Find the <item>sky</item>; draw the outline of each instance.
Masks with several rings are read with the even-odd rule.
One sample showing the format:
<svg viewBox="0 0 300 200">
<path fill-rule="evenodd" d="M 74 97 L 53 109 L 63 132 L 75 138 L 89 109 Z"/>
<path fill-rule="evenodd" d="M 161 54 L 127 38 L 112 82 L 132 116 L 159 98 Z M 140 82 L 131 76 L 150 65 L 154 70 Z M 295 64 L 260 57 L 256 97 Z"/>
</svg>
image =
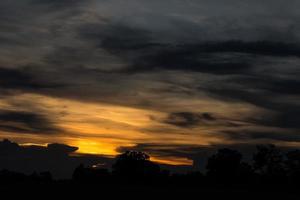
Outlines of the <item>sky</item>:
<svg viewBox="0 0 300 200">
<path fill-rule="evenodd" d="M 195 155 L 199 155 L 199 150 L 225 145 L 238 146 L 271 143 L 285 147 L 300 147 L 300 12 L 300 2 L 296 0 L 210 0 L 84 0 L 0 0 L 0 139 L 6 138 L 23 146 L 55 144 L 61 144 L 77 147 L 72 153 L 114 156 L 126 150 L 139 150 L 148 152 L 154 161 L 175 165 L 193 165 Z"/>
</svg>

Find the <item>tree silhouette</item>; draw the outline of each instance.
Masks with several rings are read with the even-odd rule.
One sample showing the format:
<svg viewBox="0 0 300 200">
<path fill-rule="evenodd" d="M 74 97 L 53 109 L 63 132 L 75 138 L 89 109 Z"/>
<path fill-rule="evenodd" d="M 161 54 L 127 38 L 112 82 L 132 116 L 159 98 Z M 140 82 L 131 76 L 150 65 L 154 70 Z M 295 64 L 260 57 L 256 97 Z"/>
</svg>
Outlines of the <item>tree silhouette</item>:
<svg viewBox="0 0 300 200">
<path fill-rule="evenodd" d="M 72 176 L 73 180 L 80 181 L 86 180 L 85 179 L 86 175 L 86 172 L 83 164 L 80 164 L 74 171 Z"/>
<path fill-rule="evenodd" d="M 212 178 L 219 179 L 217 180 L 228 182 L 226 181 L 231 181 L 238 176 L 237 175 L 237 174 L 240 167 L 242 156 L 238 151 L 225 148 L 223 149 L 218 150 L 218 152 L 210 157 L 209 157 L 206 168 L 207 168 L 207 175 Z"/>
<path fill-rule="evenodd" d="M 300 184 L 300 150 L 295 150 L 288 152 L 286 155 L 286 161 L 285 161 L 287 169 L 287 174 L 291 182 L 294 183 Z"/>
<path fill-rule="evenodd" d="M 236 175 L 238 179 L 239 182 L 242 183 L 248 183 L 253 181 L 254 175 L 253 167 L 248 163 L 244 162 L 241 162 L 238 168 L 237 174 Z"/>
<path fill-rule="evenodd" d="M 253 155 L 253 159 L 254 163 L 253 162 L 254 169 L 261 177 L 274 180 L 277 179 L 277 180 L 281 179 L 285 176 L 285 172 L 284 157 L 281 151 L 274 145 L 261 145 L 257 146 L 257 152 Z"/>
<path fill-rule="evenodd" d="M 109 169 L 98 168 L 88 167 L 84 167 L 83 163 L 74 170 L 73 174 L 72 179 L 81 182 L 96 182 L 101 180 L 102 181 L 107 181 L 108 177 L 109 179 L 110 174 L 108 170 Z"/>
<path fill-rule="evenodd" d="M 160 170 L 160 166 L 150 160 L 150 156 L 145 153 L 137 151 L 128 151 L 116 157 L 114 165 L 110 168 L 101 168 L 109 165 L 97 165 L 91 162 L 87 167 L 80 165 L 73 171 L 73 180 L 61 180 L 53 178 L 50 172 L 46 171 L 43 172 L 39 171 L 29 174 L 25 174 L 7 170 L 0 170 L 0 192 L 2 187 L 10 187 L 15 190 L 14 186 L 19 185 L 25 188 L 34 188 L 38 186 L 46 186 L 50 189 L 56 189 L 61 186 L 84 188 L 89 189 L 90 187 L 101 188 L 101 187 L 114 192 L 114 188 L 124 190 L 132 189 L 134 190 L 155 188 L 159 191 L 172 189 L 176 192 L 181 190 L 184 191 L 203 189 L 203 191 L 214 191 L 220 189 L 226 191 L 249 190 L 255 190 L 259 193 L 274 194 L 274 188 L 285 195 L 297 191 L 300 184 L 300 150 L 294 150 L 284 153 L 274 145 L 263 145 L 257 146 L 257 150 L 253 156 L 253 162 L 250 164 L 243 161 L 241 153 L 235 150 L 226 148 L 220 149 L 208 159 L 207 166 L 207 173 L 203 174 L 199 171 L 182 172 L 165 170 L 171 166 L 161 165 L 164 170 Z M 6 140 L 0 144 L 0 154 L 2 151 L 2 157 L 6 156 L 7 150 L 17 152 L 21 147 Z M 53 146 L 50 148 L 59 149 L 62 146 Z"/>
<path fill-rule="evenodd" d="M 116 162 L 113 166 L 113 172 L 118 175 L 122 176 L 139 177 L 148 177 L 159 174 L 160 170 L 160 168 L 157 164 L 150 161 L 150 156 L 142 152 L 132 151 L 126 151 L 126 152 L 118 156 Z"/>
</svg>

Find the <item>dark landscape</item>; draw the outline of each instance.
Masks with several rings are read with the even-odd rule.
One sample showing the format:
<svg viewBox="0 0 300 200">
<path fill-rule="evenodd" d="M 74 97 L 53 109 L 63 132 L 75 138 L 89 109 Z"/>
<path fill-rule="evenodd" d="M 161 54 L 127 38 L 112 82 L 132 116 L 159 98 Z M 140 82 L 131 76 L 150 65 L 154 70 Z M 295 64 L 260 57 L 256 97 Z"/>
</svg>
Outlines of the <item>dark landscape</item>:
<svg viewBox="0 0 300 200">
<path fill-rule="evenodd" d="M 116 157 L 111 169 L 104 168 L 100 166 L 85 166 L 81 164 L 74 169 L 71 179 L 54 179 L 50 171 L 38 172 L 34 172 L 26 175 L 22 173 L 15 172 L 4 169 L 0 171 L 0 182 L 2 194 L 21 195 L 36 197 L 40 195 L 49 195 L 54 197 L 57 195 L 77 197 L 78 195 L 86 198 L 101 194 L 102 196 L 132 198 L 145 198 L 154 197 L 158 195 L 170 198 L 193 198 L 197 197 L 206 198 L 241 198 L 246 199 L 261 198 L 296 199 L 299 197 L 300 175 L 300 150 L 291 150 L 287 152 L 282 151 L 274 145 L 259 145 L 254 153 L 251 164 L 242 161 L 242 154 L 235 150 L 226 148 L 220 149 L 207 159 L 206 168 L 206 172 L 194 171 L 179 174 L 162 168 L 159 164 L 150 161 L 150 157 L 146 153 L 134 151 L 128 151 Z M 5 143 L 14 144 L 9 141 L 3 141 L 0 150 L 4 151 Z M 1 161 L 5 160 L 5 154 L 0 154 Z"/>
<path fill-rule="evenodd" d="M 15 195 L 19 199 L 65 198 L 100 199 L 122 198 L 181 199 L 300 199 L 300 4 L 300 0 L 0 0 L 0 195 L 0 200 L 12 199 Z"/>
</svg>

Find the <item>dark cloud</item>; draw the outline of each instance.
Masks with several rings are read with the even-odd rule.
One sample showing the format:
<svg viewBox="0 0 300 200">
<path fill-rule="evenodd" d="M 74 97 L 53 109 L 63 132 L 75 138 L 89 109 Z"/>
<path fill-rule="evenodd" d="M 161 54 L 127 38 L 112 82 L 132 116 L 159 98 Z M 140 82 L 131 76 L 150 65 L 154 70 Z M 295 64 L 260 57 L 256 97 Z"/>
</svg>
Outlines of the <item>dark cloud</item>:
<svg viewBox="0 0 300 200">
<path fill-rule="evenodd" d="M 38 80 L 37 76 L 33 75 L 28 68 L 21 69 L 5 68 L 0 68 L 0 88 L 7 89 L 34 90 L 52 88 L 58 87 L 59 85 L 48 83 L 44 83 L 42 80 Z"/>
<path fill-rule="evenodd" d="M 199 87 L 199 90 L 203 91 L 215 98 L 220 99 L 223 101 L 240 102 L 245 102 L 273 112 L 273 114 L 261 114 L 261 116 L 252 116 L 252 118 L 248 119 L 248 122 L 259 125 L 275 127 L 295 129 L 300 129 L 299 124 L 300 104 L 292 99 L 298 97 L 300 89 L 299 84 L 299 80 L 278 77 L 278 78 L 260 75 L 252 76 L 246 76 L 234 77 L 227 80 L 226 84 L 216 83 L 206 86 Z"/>
<path fill-rule="evenodd" d="M 241 126 L 243 122 L 238 120 L 216 116 L 211 113 L 202 113 L 182 112 L 173 112 L 175 113 L 171 113 L 163 120 L 160 122 L 176 126 L 183 128 L 191 128 L 199 126 L 208 127 L 206 126 L 218 127 L 216 126 L 229 127 L 237 127 Z"/>
<path fill-rule="evenodd" d="M 76 5 L 80 3 L 82 3 L 82 1 L 78 0 L 31 0 L 31 4 L 35 5 L 39 5 L 37 4 L 52 6 L 58 8 L 64 7 L 68 7 Z"/>
<path fill-rule="evenodd" d="M 271 102 L 269 98 L 270 98 L 271 93 L 269 91 L 265 90 L 261 91 L 258 87 L 258 90 L 253 90 L 250 88 L 231 88 L 230 86 L 226 85 L 218 85 L 214 86 L 211 86 L 211 88 L 206 88 L 200 87 L 199 90 L 207 92 L 210 95 L 215 98 L 227 101 L 240 102 L 244 102 L 253 104 L 258 106 L 272 109 L 280 105 L 279 104 L 275 102 Z"/>
<path fill-rule="evenodd" d="M 299 121 L 300 123 L 299 117 L 298 117 L 300 112 L 299 107 L 295 107 L 294 106 L 295 110 L 292 110 L 293 107 L 291 106 L 288 110 L 284 110 L 278 111 L 274 114 L 270 116 L 266 115 L 256 116 L 251 117 L 253 118 L 248 118 L 247 121 L 254 124 L 259 125 L 267 126 L 271 127 L 275 127 L 284 128 L 290 129 L 295 131 L 300 129 Z"/>
<path fill-rule="evenodd" d="M 235 141 L 239 141 L 241 142 L 247 140 L 258 140 L 277 141 L 294 142 L 298 142 L 300 141 L 300 137 L 299 132 L 295 132 L 285 131 L 287 132 L 281 131 L 283 132 L 275 131 L 259 131 L 243 130 L 239 130 L 237 131 L 224 131 L 223 134 L 231 140 Z"/>
<path fill-rule="evenodd" d="M 98 47 L 102 47 L 116 53 L 120 50 L 135 50 L 140 49 L 144 47 L 148 47 L 148 43 L 153 40 L 149 31 L 139 28 L 133 26 L 127 25 L 122 24 L 104 20 L 102 23 L 97 23 L 85 24 L 81 26 L 78 30 L 79 36 L 83 39 L 93 41 Z"/>
<path fill-rule="evenodd" d="M 56 127 L 56 126 L 54 122 L 53 122 L 44 115 L 42 114 L 32 112 L 18 111 L 4 110 L 0 110 L 0 130 L 5 131 L 17 133 L 24 133 L 49 134 L 60 133 L 63 131 Z"/>
<path fill-rule="evenodd" d="M 157 38 L 154 33 L 138 28 L 117 24 L 109 25 L 105 24 L 92 24 L 87 26 L 83 26 L 79 31 L 82 38 L 88 40 L 93 41 L 100 47 L 115 55 L 119 56 L 127 62 L 127 67 L 120 71 L 131 73 L 160 70 L 176 70 L 201 72 L 215 74 L 244 74 L 248 72 L 251 67 L 255 64 L 259 56 L 286 57 L 300 57 L 300 47 L 298 43 L 286 42 L 280 42 L 264 40 L 252 41 L 235 40 L 203 42 L 197 42 L 193 44 L 176 44 L 164 43 Z"/>
<path fill-rule="evenodd" d="M 237 73 L 249 67 L 249 65 L 247 56 L 236 54 L 238 55 L 220 55 L 220 53 L 226 53 L 231 52 L 244 53 L 239 45 L 233 45 L 240 42 L 230 42 L 222 44 L 209 43 L 201 45 L 184 45 L 168 44 L 157 41 L 151 33 L 142 29 L 132 27 L 119 24 L 108 25 L 104 24 L 92 24 L 90 25 L 81 27 L 79 31 L 82 38 L 89 41 L 92 41 L 97 44 L 99 48 L 102 48 L 126 61 L 125 68 L 118 70 L 121 72 L 134 73 L 161 70 L 175 70 L 194 71 L 219 74 L 224 74 Z"/>
<path fill-rule="evenodd" d="M 224 75 L 229 74 L 238 74 L 243 73 L 249 69 L 250 67 L 246 57 L 242 55 L 228 55 L 206 54 L 207 53 L 199 54 L 196 52 L 185 52 L 180 50 L 173 52 L 168 50 L 159 52 L 159 49 L 156 53 L 148 55 L 142 56 L 137 60 L 133 64 L 133 65 L 122 71 L 129 73 L 138 73 L 150 71 L 152 72 L 155 71 L 168 70 L 175 71 L 200 72 L 204 73 Z"/>
<path fill-rule="evenodd" d="M 135 58 L 132 62 L 132 66 L 129 66 L 127 70 L 130 72 L 139 72 L 157 70 L 174 70 L 191 71 L 215 74 L 248 74 L 250 69 L 256 62 L 257 56 L 291 57 L 299 57 L 300 53 L 300 46 L 297 44 L 279 43 L 267 41 L 250 42 L 238 41 L 227 41 L 225 42 L 210 42 L 202 44 L 190 45 L 181 45 L 160 47 L 151 49 L 147 51 L 138 51 Z M 127 51 L 133 49 L 125 49 Z M 122 45 L 121 41 L 118 43 Z"/>
<path fill-rule="evenodd" d="M 214 53 L 218 52 L 219 53 L 223 52 L 240 53 L 244 53 L 256 55 L 279 56 L 279 57 L 292 56 L 299 57 L 300 55 L 300 47 L 298 43 L 288 43 L 269 41 L 254 41 L 250 42 L 244 41 L 235 40 L 237 41 L 231 40 L 233 41 L 218 42 L 214 42 L 203 44 L 197 45 L 193 45 L 195 49 L 195 51 L 201 52 Z"/>
<path fill-rule="evenodd" d="M 48 150 L 51 151 L 63 152 L 70 153 L 77 151 L 79 149 L 78 147 L 74 147 L 62 144 L 54 143 L 52 144 L 48 144 L 47 147 Z"/>
<path fill-rule="evenodd" d="M 253 87 L 257 88 L 261 90 L 268 91 L 273 93 L 286 94 L 298 95 L 300 92 L 300 80 L 297 79 L 276 77 L 258 75 L 254 76 L 255 75 L 247 75 L 249 76 L 232 77 L 229 81 L 229 82 L 239 84 L 249 88 L 253 88 Z"/>
<path fill-rule="evenodd" d="M 78 148 L 62 144 L 50 144 L 46 147 L 40 146 L 21 146 L 8 140 L 4 140 L 0 142 L 0 168 L 24 173 L 29 174 L 36 172 L 50 171 L 54 176 L 56 178 L 70 178 L 75 168 L 81 164 L 86 164 L 84 165 L 91 166 L 97 164 L 105 164 L 110 167 L 113 159 L 99 156 L 87 155 L 78 154 L 74 156 L 70 155 L 71 153 L 75 153 Z"/>
<path fill-rule="evenodd" d="M 199 124 L 216 120 L 211 114 L 207 113 L 200 114 L 196 113 L 184 112 L 178 112 L 176 113 L 172 113 L 168 115 L 167 119 L 166 119 L 162 122 L 169 124 L 181 127 L 187 127 L 185 128 L 192 127 L 200 125 Z"/>
</svg>

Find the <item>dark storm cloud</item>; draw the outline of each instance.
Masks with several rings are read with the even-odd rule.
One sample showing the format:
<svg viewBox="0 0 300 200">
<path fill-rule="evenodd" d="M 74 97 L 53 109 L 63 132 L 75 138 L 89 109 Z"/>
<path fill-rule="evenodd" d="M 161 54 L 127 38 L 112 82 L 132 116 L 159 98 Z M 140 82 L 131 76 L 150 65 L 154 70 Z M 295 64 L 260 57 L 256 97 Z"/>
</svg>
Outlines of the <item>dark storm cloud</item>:
<svg viewBox="0 0 300 200">
<path fill-rule="evenodd" d="M 0 110 L 0 130 L 5 131 L 17 133 L 26 133 L 47 134 L 60 133 L 61 131 L 60 129 L 55 126 L 54 122 L 53 122 L 44 115 L 38 113 L 30 112 L 4 110 Z"/>
<path fill-rule="evenodd" d="M 83 155 L 79 154 L 76 156 L 69 155 L 72 153 L 75 153 L 79 148 L 62 144 L 49 144 L 45 147 L 41 146 L 21 146 L 8 140 L 4 140 L 0 142 L 0 168 L 24 173 L 29 174 L 36 172 L 40 172 L 49 171 L 53 174 L 55 178 L 70 178 L 75 168 L 82 164 L 89 166 L 97 164 L 105 164 L 110 168 L 113 159 L 99 156 L 87 155 Z"/>
</svg>

